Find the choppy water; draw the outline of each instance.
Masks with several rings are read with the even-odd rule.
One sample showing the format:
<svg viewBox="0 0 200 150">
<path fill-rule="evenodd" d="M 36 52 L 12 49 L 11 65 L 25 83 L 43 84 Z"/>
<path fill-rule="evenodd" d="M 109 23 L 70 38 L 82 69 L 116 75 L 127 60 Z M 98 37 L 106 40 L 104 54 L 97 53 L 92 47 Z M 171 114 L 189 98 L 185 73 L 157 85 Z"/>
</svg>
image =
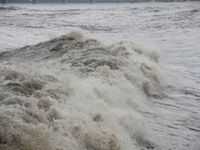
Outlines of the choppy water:
<svg viewBox="0 0 200 150">
<path fill-rule="evenodd" d="M 200 61 L 199 57 L 200 41 L 200 4 L 196 3 L 159 3 L 137 4 L 126 4 L 64 5 L 39 5 L 35 6 L 29 5 L 22 5 L 8 6 L 7 9 L 0 7 L 0 52 L 0 61 L 1 65 L 0 76 L 0 149 L 76 149 L 117 150 L 150 149 L 161 149 L 198 150 L 200 146 L 198 142 L 200 138 L 200 111 L 199 107 L 200 95 Z M 160 54 L 152 48 L 156 47 Z M 24 45 L 37 44 L 32 46 Z"/>
</svg>

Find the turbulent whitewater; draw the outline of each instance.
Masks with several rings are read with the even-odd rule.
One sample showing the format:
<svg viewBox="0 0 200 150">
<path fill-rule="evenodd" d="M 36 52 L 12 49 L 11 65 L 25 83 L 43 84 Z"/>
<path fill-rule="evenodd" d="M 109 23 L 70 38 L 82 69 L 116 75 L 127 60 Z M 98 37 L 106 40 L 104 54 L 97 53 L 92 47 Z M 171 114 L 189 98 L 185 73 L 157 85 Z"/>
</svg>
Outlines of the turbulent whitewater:
<svg viewBox="0 0 200 150">
<path fill-rule="evenodd" d="M 62 36 L 36 45 L 23 47 L 14 51 L 1 53 L 0 56 L 1 67 L 0 90 L 0 134 L 0 149 L 21 149 L 46 150 L 55 149 L 78 150 L 91 149 L 100 150 L 130 150 L 137 149 L 138 144 L 148 148 L 153 148 L 154 144 L 148 135 L 148 131 L 145 126 L 145 120 L 141 112 L 150 113 L 154 112 L 149 105 L 149 97 L 159 96 L 168 84 L 167 78 L 159 63 L 159 53 L 150 49 L 146 49 L 134 43 L 127 41 L 122 41 L 106 46 L 98 40 L 87 38 L 79 32 L 72 32 Z"/>
</svg>

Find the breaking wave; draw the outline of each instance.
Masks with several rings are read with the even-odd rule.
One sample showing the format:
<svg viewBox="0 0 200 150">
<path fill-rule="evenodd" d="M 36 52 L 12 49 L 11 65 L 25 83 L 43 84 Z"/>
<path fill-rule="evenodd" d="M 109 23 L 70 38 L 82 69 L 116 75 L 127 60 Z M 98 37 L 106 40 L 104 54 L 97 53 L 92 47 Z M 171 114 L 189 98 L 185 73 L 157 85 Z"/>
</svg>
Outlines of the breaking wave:
<svg viewBox="0 0 200 150">
<path fill-rule="evenodd" d="M 50 150 L 60 149 L 67 150 L 130 150 L 137 149 L 137 146 L 141 144 L 152 145 L 147 135 L 148 131 L 145 125 L 145 118 L 141 112 L 154 112 L 150 105 L 149 97 L 154 96 L 159 96 L 164 88 L 168 83 L 166 76 L 159 64 L 159 55 L 156 51 L 143 48 L 135 43 L 123 41 L 107 46 L 95 39 L 89 39 L 85 37 L 79 32 L 72 32 L 68 34 L 37 45 L 24 47 L 11 52 L 1 53 L 0 58 L 1 65 L 0 78 L 0 149 L 9 149 Z"/>
</svg>

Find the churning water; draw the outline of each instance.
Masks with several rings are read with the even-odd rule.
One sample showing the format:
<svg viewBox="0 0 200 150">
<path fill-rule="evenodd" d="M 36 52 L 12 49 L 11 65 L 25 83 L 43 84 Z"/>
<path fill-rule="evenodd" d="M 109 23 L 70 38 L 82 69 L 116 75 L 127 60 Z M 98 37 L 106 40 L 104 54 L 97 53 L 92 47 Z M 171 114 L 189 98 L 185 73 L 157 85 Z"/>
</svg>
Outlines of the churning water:
<svg viewBox="0 0 200 150">
<path fill-rule="evenodd" d="M 34 150 L 121 150 L 148 149 L 175 149 L 184 150 L 189 149 L 198 150 L 200 146 L 198 142 L 200 138 L 200 117 L 199 102 L 200 98 L 199 87 L 200 68 L 199 51 L 199 32 L 195 32 L 200 28 L 199 14 L 200 10 L 198 3 L 164 3 L 154 4 L 119 5 L 70 5 L 62 6 L 40 5 L 36 6 L 20 5 L 13 7 L 0 7 L 1 14 L 0 31 L 1 35 L 0 72 L 0 149 L 5 150 L 29 149 Z M 160 53 L 149 46 L 145 45 L 149 42 L 155 43 L 161 51 Z M 84 30 L 69 32 L 78 29 Z M 134 38 L 139 44 L 133 42 Z M 82 33 L 87 31 L 87 36 Z M 29 46 L 29 44 L 37 44 Z"/>
</svg>

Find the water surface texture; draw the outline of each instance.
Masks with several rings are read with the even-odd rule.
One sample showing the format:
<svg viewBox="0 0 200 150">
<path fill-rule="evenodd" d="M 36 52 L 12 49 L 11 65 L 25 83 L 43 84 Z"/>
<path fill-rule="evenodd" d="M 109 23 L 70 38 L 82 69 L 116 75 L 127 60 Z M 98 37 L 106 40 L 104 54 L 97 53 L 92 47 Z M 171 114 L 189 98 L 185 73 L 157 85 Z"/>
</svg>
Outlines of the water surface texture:
<svg viewBox="0 0 200 150">
<path fill-rule="evenodd" d="M 15 149 L 37 149 L 90 150 L 132 150 L 137 149 L 174 150 L 200 150 L 200 144 L 200 43 L 200 2 L 186 2 L 184 3 L 154 3 L 132 4 L 73 4 L 61 5 L 57 4 L 19 5 L 10 4 L 6 6 L 0 5 L 0 129 L 0 149 L 10 150 Z"/>
</svg>

